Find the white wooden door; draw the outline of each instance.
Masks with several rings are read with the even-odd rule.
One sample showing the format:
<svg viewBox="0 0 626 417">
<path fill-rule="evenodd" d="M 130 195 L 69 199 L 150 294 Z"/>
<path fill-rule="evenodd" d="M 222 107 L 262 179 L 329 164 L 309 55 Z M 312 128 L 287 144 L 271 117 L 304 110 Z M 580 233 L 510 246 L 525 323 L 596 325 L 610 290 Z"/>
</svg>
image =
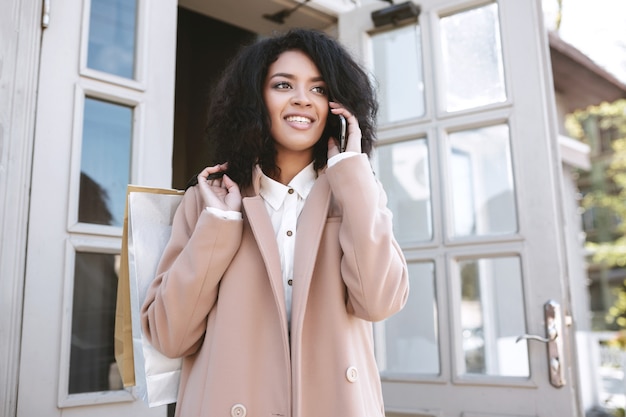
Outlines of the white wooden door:
<svg viewBox="0 0 626 417">
<path fill-rule="evenodd" d="M 422 0 L 419 21 L 375 28 L 370 12 L 390 6 L 376 0 L 339 18 L 339 38 L 367 64 L 379 83 L 380 108 L 376 170 L 388 192 L 398 238 L 409 262 L 411 290 L 407 308 L 376 328 L 376 345 L 388 417 L 409 416 L 483 417 L 582 416 L 576 400 L 576 386 L 568 312 L 567 281 L 564 254 L 560 178 L 547 46 L 539 0 Z M 560 305 L 553 320 L 546 319 L 544 307 L 549 300 Z M 546 342 L 516 338 L 525 334 L 555 338 L 546 349 Z M 546 323 L 557 326 L 557 335 L 547 333 Z"/>
<path fill-rule="evenodd" d="M 166 416 L 166 407 L 150 409 L 129 390 L 123 390 L 113 357 L 113 324 L 126 183 L 138 183 L 155 186 L 170 186 L 171 173 L 177 2 L 173 0 L 84 0 L 78 1 L 44 2 L 50 7 L 46 16 L 47 28 L 43 31 L 36 122 L 26 272 L 22 344 L 17 417 L 48 416 Z"/>
</svg>

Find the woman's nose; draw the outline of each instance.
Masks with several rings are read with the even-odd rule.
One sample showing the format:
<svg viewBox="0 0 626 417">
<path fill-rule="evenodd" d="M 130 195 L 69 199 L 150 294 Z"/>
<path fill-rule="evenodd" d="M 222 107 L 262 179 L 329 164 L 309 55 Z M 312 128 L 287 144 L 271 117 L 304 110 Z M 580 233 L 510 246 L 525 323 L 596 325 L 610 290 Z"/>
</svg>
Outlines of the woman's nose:
<svg viewBox="0 0 626 417">
<path fill-rule="evenodd" d="M 309 92 L 304 89 L 293 89 L 294 93 L 291 99 L 291 103 L 294 105 L 306 106 L 310 106 L 311 104 L 311 100 L 309 96 L 308 97 L 308 93 Z"/>
</svg>

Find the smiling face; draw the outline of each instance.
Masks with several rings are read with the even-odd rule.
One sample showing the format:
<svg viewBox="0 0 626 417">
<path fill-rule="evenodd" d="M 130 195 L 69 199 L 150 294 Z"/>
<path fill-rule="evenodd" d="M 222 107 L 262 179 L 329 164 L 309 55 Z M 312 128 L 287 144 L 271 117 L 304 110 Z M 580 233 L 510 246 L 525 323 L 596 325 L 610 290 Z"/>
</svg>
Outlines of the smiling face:
<svg viewBox="0 0 626 417">
<path fill-rule="evenodd" d="M 263 90 L 263 97 L 269 114 L 271 126 L 270 132 L 274 141 L 278 153 L 277 158 L 278 164 L 282 170 L 286 158 L 294 159 L 305 165 L 313 161 L 313 147 L 320 138 L 324 130 L 329 111 L 327 88 L 316 65 L 306 54 L 297 50 L 290 50 L 282 53 L 274 63 L 269 67 Z"/>
</svg>

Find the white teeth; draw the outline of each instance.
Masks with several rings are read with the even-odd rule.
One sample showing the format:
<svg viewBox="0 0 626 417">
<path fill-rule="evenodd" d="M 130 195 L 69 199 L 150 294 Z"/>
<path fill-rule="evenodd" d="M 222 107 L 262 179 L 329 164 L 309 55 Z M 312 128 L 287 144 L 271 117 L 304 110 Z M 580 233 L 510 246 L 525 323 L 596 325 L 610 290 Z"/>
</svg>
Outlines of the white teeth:
<svg viewBox="0 0 626 417">
<path fill-rule="evenodd" d="M 305 117 L 299 116 L 290 116 L 285 119 L 289 122 L 304 123 L 309 124 L 312 122 L 311 119 Z"/>
</svg>

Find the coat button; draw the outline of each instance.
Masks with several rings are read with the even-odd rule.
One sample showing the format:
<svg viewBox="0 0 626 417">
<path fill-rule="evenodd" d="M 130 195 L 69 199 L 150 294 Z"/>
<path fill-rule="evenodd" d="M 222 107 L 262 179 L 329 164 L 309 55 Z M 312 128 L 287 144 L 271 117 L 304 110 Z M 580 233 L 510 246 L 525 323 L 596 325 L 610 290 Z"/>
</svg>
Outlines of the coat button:
<svg viewBox="0 0 626 417">
<path fill-rule="evenodd" d="M 358 378 L 358 372 L 356 367 L 352 366 L 348 368 L 346 372 L 346 377 L 348 381 L 352 383 L 356 381 Z"/>
<path fill-rule="evenodd" d="M 245 417 L 247 413 L 246 407 L 244 405 L 240 404 L 235 404 L 231 409 L 231 416 L 234 417 Z"/>
</svg>

